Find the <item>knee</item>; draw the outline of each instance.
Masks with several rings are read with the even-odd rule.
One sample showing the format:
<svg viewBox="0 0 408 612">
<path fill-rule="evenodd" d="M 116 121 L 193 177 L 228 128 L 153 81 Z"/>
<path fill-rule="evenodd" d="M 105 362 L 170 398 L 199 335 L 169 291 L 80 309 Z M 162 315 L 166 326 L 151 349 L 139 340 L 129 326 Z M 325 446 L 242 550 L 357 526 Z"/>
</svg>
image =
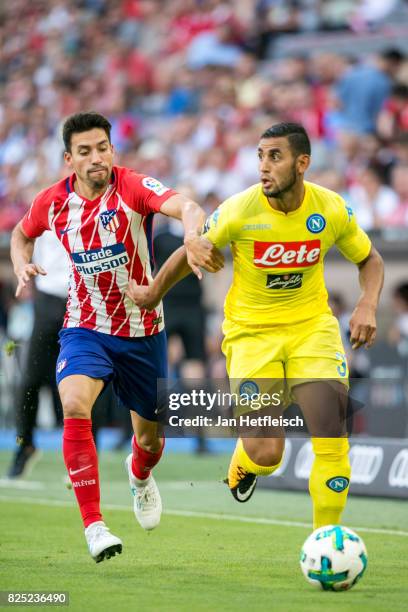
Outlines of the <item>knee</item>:
<svg viewBox="0 0 408 612">
<path fill-rule="evenodd" d="M 254 438 L 250 440 L 245 440 L 244 447 L 248 455 L 255 464 L 262 466 L 276 466 L 281 462 L 283 454 L 284 446 L 283 442 L 279 439 L 260 439 Z"/>
<path fill-rule="evenodd" d="M 63 410 L 64 418 L 81 418 L 83 419 L 90 418 L 91 410 L 85 401 L 79 396 L 72 395 L 71 397 L 64 399 L 63 406 Z"/>
</svg>

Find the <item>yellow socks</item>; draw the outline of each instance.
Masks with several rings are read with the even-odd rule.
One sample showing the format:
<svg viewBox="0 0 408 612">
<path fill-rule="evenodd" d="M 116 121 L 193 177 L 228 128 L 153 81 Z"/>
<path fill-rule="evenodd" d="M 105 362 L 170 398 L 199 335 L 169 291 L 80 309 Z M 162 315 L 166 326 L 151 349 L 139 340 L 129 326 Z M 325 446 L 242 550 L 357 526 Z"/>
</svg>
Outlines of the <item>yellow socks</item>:
<svg viewBox="0 0 408 612">
<path fill-rule="evenodd" d="M 339 524 L 341 520 L 341 514 L 346 504 L 351 470 L 348 455 L 349 443 L 347 438 L 311 438 L 315 457 L 309 480 L 309 489 L 313 504 L 313 529 L 330 524 Z"/>
<path fill-rule="evenodd" d="M 245 471 L 261 476 L 267 476 L 273 473 L 281 464 L 282 459 L 278 464 L 271 466 L 260 466 L 253 462 L 246 452 L 244 448 L 242 440 L 239 437 L 236 447 L 235 452 L 236 460 L 237 464 L 241 466 Z"/>
</svg>

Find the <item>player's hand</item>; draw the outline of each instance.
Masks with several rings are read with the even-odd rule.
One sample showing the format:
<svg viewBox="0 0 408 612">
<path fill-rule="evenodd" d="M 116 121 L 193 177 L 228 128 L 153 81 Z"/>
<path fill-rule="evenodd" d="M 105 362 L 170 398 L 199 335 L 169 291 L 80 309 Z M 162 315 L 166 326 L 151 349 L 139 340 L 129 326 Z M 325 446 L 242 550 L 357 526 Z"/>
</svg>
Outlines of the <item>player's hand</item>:
<svg viewBox="0 0 408 612">
<path fill-rule="evenodd" d="M 185 236 L 184 241 L 188 263 L 194 273 L 201 281 L 202 277 L 201 267 L 210 272 L 214 273 L 220 270 L 224 265 L 224 258 L 221 252 L 208 240 L 201 236 L 199 236 L 194 232 Z"/>
<path fill-rule="evenodd" d="M 126 295 L 140 308 L 145 309 L 149 311 L 153 310 L 159 303 L 161 298 L 156 293 L 154 289 L 154 281 L 152 285 L 138 285 L 135 280 L 131 279 L 129 282 L 128 287 L 126 291 Z"/>
<path fill-rule="evenodd" d="M 365 345 L 367 349 L 372 346 L 376 337 L 376 310 L 374 306 L 367 304 L 359 304 L 353 312 L 350 321 L 350 340 L 353 350 Z"/>
<path fill-rule="evenodd" d="M 31 277 L 35 277 L 39 274 L 46 275 L 47 273 L 39 264 L 28 263 L 23 266 L 18 270 L 16 272 L 18 283 L 15 295 L 18 299 L 29 281 Z"/>
</svg>

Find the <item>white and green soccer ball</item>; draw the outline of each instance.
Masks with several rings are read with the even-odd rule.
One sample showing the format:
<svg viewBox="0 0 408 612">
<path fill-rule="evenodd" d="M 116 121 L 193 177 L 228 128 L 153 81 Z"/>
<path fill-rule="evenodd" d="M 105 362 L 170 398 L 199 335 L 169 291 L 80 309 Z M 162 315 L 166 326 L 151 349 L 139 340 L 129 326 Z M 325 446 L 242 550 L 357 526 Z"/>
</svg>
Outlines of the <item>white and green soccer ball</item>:
<svg viewBox="0 0 408 612">
<path fill-rule="evenodd" d="M 302 548 L 300 559 L 301 568 L 306 580 L 316 588 L 323 590 L 341 591 L 350 589 L 362 578 L 367 566 L 367 553 L 365 545 L 360 536 L 350 529 L 339 525 L 328 525 L 317 529 L 307 538 Z"/>
</svg>

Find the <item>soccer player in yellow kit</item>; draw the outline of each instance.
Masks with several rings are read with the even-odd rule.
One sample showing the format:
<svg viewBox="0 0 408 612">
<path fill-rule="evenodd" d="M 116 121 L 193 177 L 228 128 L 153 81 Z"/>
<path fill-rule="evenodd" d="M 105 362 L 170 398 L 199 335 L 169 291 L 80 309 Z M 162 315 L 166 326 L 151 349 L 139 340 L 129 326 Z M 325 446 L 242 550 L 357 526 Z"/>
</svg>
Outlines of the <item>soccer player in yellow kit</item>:
<svg viewBox="0 0 408 612">
<path fill-rule="evenodd" d="M 311 434 L 315 459 L 310 475 L 309 488 L 313 503 L 313 527 L 339 523 L 346 501 L 350 476 L 349 449 L 345 421 L 348 370 L 338 324 L 328 305 L 323 273 L 323 260 L 328 250 L 335 244 L 345 257 L 358 266 L 361 294 L 350 321 L 352 347 L 371 346 L 376 334 L 376 310 L 383 281 L 383 261 L 358 223 L 352 210 L 337 193 L 303 180 L 310 163 L 310 141 L 303 126 L 291 123 L 280 123 L 263 132 L 258 148 L 260 183 L 226 200 L 207 220 L 202 237 L 220 248 L 230 244 L 233 257 L 233 281 L 225 300 L 224 340 L 222 346 L 233 391 L 241 393 L 243 388 L 258 392 L 260 384 L 285 379 L 292 396 L 300 406 Z M 257 477 L 270 475 L 279 467 L 284 449 L 284 440 L 282 432 L 265 437 L 239 437 L 230 465 L 227 482 L 237 502 L 247 501 L 255 489 Z M 188 273 L 183 249 L 179 249 L 166 261 L 150 288 L 129 285 L 129 294 L 139 306 L 153 307 L 170 287 Z"/>
</svg>

